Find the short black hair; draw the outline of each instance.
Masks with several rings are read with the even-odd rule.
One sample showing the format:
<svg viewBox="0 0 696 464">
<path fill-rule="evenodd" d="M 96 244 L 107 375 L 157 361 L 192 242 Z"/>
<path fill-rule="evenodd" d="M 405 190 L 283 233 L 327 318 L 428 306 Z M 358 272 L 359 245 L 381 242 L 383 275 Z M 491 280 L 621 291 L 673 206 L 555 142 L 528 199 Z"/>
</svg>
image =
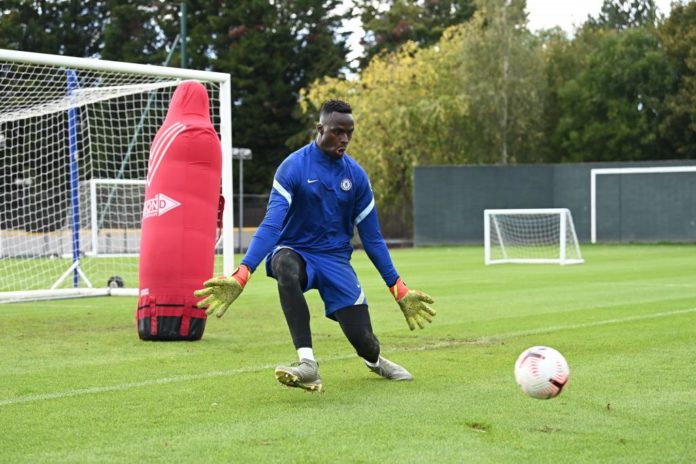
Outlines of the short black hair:
<svg viewBox="0 0 696 464">
<path fill-rule="evenodd" d="M 347 114 L 352 114 L 352 110 L 351 106 L 347 103 L 343 101 L 339 100 L 328 100 L 323 103 L 320 110 L 320 116 L 328 115 L 334 112 L 346 113 Z"/>
</svg>

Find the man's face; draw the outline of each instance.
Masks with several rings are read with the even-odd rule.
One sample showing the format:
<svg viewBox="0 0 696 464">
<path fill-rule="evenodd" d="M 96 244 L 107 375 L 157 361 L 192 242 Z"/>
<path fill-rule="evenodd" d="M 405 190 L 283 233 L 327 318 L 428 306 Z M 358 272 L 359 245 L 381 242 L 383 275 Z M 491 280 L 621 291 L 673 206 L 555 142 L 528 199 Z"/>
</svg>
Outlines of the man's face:
<svg viewBox="0 0 696 464">
<path fill-rule="evenodd" d="M 354 122 L 352 114 L 346 113 L 334 112 L 327 115 L 323 116 L 317 126 L 318 135 L 317 139 L 317 143 L 320 149 L 333 158 L 337 159 L 343 156 L 352 137 L 354 129 Z"/>
</svg>

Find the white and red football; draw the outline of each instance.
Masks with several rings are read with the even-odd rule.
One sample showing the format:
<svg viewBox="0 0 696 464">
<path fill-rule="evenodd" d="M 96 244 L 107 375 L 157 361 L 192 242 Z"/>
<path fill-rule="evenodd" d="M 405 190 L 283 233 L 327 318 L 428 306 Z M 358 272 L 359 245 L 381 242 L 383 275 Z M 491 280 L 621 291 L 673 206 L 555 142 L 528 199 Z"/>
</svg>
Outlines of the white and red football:
<svg viewBox="0 0 696 464">
<path fill-rule="evenodd" d="M 570 372 L 568 364 L 563 355 L 555 349 L 544 346 L 534 346 L 521 353 L 516 362 L 514 371 L 516 382 L 524 393 L 533 398 L 540 399 L 549 399 L 558 396 L 563 390 L 568 382 Z"/>
</svg>

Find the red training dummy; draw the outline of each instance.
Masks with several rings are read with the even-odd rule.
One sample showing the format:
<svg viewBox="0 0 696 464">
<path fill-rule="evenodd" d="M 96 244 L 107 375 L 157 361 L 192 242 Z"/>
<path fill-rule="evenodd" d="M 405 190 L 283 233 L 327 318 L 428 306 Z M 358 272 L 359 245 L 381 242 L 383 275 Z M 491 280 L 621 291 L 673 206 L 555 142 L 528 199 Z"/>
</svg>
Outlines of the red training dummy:
<svg viewBox="0 0 696 464">
<path fill-rule="evenodd" d="M 196 81 L 185 81 L 179 85 L 173 94 L 165 121 L 154 138 L 150 150 L 142 225 L 139 268 L 139 297 L 137 309 L 137 321 L 139 337 L 144 340 L 199 340 L 203 335 L 206 318 L 205 311 L 195 307 L 198 300 L 192 293 L 214 273 L 214 253 L 220 191 L 222 157 L 220 140 L 210 120 L 208 95 L 205 87 Z"/>
</svg>

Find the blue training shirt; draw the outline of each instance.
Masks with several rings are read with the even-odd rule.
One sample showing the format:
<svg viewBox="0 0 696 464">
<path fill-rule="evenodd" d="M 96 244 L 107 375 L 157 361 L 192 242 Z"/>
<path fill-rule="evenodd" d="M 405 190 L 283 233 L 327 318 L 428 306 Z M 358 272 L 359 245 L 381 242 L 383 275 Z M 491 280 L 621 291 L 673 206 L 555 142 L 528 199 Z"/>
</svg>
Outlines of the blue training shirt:
<svg viewBox="0 0 696 464">
<path fill-rule="evenodd" d="M 356 224 L 365 251 L 388 286 L 394 285 L 398 277 L 381 232 L 371 186 L 366 173 L 362 167 L 347 154 L 335 160 L 320 150 L 315 141 L 286 157 L 278 168 L 275 175 L 266 214 L 251 242 L 248 250 L 241 262 L 253 270 L 277 246 L 287 246 L 302 252 L 346 255 L 349 259 L 353 250 L 351 242 Z"/>
</svg>

